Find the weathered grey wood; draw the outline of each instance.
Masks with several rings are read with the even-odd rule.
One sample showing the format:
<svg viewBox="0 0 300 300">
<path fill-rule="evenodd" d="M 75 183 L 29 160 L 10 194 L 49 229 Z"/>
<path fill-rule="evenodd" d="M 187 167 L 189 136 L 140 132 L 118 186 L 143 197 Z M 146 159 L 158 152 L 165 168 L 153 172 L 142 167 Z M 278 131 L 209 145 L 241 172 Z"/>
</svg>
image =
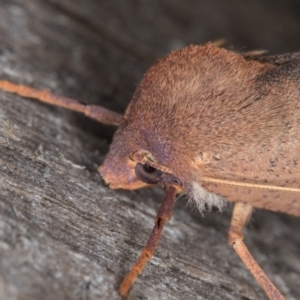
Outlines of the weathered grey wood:
<svg viewBox="0 0 300 300">
<path fill-rule="evenodd" d="M 163 192 L 157 189 L 133 192 L 108 190 L 96 171 L 107 152 L 113 129 L 88 120 L 76 114 L 2 92 L 0 92 L 0 299 L 119 299 L 116 290 L 123 277 L 137 258 L 150 232 Z M 142 75 L 155 59 L 174 48 L 224 37 L 237 47 L 270 48 L 273 52 L 299 50 L 300 22 L 291 3 L 286 1 L 271 10 L 267 1 L 252 1 L 248 8 L 236 1 L 149 1 L 142 3 L 135 1 L 76 1 L 0 0 L 0 73 L 1 77 L 83 100 L 89 103 L 96 103 L 120 111 L 124 109 Z M 179 199 L 172 218 L 166 228 L 156 254 L 136 283 L 128 299 L 266 299 L 252 277 L 226 242 L 226 234 L 230 216 L 230 208 L 222 215 L 218 213 L 206 213 L 204 219 L 198 212 L 187 207 L 185 199 Z M 298 299 L 300 294 L 300 220 L 293 217 L 257 210 L 250 226 L 245 231 L 246 241 L 251 251 L 274 282 L 288 299 Z"/>
</svg>

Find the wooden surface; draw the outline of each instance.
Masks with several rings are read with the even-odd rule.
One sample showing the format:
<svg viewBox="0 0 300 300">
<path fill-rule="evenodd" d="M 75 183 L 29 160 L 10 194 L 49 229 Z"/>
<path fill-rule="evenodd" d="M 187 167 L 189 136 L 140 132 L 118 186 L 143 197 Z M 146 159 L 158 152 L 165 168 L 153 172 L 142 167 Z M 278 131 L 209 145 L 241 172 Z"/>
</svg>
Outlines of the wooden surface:
<svg viewBox="0 0 300 300">
<path fill-rule="evenodd" d="M 77 114 L 5 93 L 0 91 L 0 299 L 119 299 L 116 290 L 123 277 L 137 258 L 150 232 L 163 192 L 158 189 L 133 192 L 109 190 L 96 172 L 107 152 L 114 128 L 102 126 Z M 49 1 L 27 0 L 0 0 L 0 77 L 16 82 L 46 89 L 90 103 L 95 103 L 122 112 L 146 69 L 159 57 L 172 50 L 192 43 L 197 44 L 225 37 L 229 45 L 239 49 L 268 49 L 274 53 L 300 50 L 300 10 L 297 1 L 276 1 L 276 6 L 272 6 L 270 1 L 253 1 L 245 7 L 242 1 L 153 1 L 103 1 L 55 0 Z M 266 299 L 258 285 L 226 242 L 226 235 L 230 217 L 231 206 L 223 213 L 205 213 L 204 217 L 186 205 L 186 199 L 182 198 L 177 202 L 173 217 L 165 229 L 155 256 L 135 283 L 128 299 Z M 258 210 L 245 232 L 247 246 L 272 280 L 288 299 L 300 299 L 300 219 Z"/>
</svg>

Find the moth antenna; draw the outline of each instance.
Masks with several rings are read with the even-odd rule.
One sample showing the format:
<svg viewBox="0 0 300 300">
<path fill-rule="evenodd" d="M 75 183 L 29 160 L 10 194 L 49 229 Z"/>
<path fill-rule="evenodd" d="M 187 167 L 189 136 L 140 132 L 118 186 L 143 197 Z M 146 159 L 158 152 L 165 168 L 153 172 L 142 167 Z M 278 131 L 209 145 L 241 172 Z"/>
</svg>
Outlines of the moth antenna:
<svg viewBox="0 0 300 300">
<path fill-rule="evenodd" d="M 80 102 L 74 99 L 61 96 L 55 94 L 44 90 L 40 90 L 29 87 L 24 85 L 20 85 L 4 80 L 0 80 L 0 87 L 3 91 L 12 93 L 17 94 L 23 97 L 35 99 L 45 103 L 65 108 L 74 111 L 82 113 L 86 116 L 99 122 L 105 124 L 119 126 L 121 122 L 123 117 L 122 115 L 112 111 L 96 105 L 88 105 Z"/>
</svg>

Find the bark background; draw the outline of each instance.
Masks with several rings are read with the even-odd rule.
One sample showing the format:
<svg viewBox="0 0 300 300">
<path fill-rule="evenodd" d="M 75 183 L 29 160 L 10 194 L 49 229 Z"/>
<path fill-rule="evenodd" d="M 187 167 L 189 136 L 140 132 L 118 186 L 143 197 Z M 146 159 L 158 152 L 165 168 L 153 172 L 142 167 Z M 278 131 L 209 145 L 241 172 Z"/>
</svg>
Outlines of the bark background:
<svg viewBox="0 0 300 300">
<path fill-rule="evenodd" d="M 75 113 L 5 93 L 0 91 L 0 299 L 119 299 L 116 288 L 137 258 L 150 233 L 163 193 L 159 188 L 133 192 L 109 190 L 96 171 L 107 152 L 114 128 L 100 125 Z M 272 53 L 277 53 L 300 50 L 300 6 L 297 0 L 260 1 L 214 0 L 210 1 L 188 0 L 141 1 L 51 0 L 0 0 L 0 78 L 49 90 L 90 103 L 96 103 L 120 112 L 125 109 L 137 84 L 148 67 L 171 50 L 193 43 L 198 44 L 221 38 L 227 39 L 227 46 L 242 50 L 267 49 Z M 204 218 L 194 209 L 187 207 L 185 198 L 177 201 L 172 219 L 167 225 L 155 255 L 135 284 L 128 299 L 266 299 L 264 294 L 233 251 L 226 243 L 231 207 L 224 213 L 205 213 Z M 254 256 L 287 299 L 300 299 L 300 219 L 264 211 L 257 211 L 245 232 L 246 242 Z"/>
</svg>

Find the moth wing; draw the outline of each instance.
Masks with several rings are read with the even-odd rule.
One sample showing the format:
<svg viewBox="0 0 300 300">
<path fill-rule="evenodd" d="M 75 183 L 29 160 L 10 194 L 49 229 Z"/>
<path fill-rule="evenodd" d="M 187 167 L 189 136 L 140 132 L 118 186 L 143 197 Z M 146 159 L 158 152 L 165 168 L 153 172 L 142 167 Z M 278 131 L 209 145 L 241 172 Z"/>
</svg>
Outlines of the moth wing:
<svg viewBox="0 0 300 300">
<path fill-rule="evenodd" d="M 233 202 L 240 202 L 247 203 L 252 206 L 257 208 L 261 208 L 277 212 L 281 212 L 296 216 L 300 216 L 300 173 L 285 174 L 280 178 L 272 178 L 271 174 L 266 173 L 267 180 L 257 180 L 253 178 L 247 179 L 245 178 L 245 174 L 228 172 L 221 171 L 216 174 L 210 174 L 210 176 L 204 176 L 199 183 L 204 189 L 211 193 L 221 196 L 227 200 Z"/>
<path fill-rule="evenodd" d="M 265 147 L 259 144 L 256 147 L 248 145 L 239 151 L 231 150 L 233 151 L 230 155 L 218 156 L 217 159 L 210 159 L 206 162 L 197 162 L 200 173 L 198 184 L 209 192 L 221 196 L 229 201 L 247 203 L 252 206 L 257 208 L 261 208 L 277 212 L 281 212 L 296 216 L 300 216 L 300 143 L 295 139 L 290 138 L 290 141 L 283 143 L 279 146 L 272 145 L 269 147 Z M 296 132 L 300 129 L 295 127 L 292 132 Z"/>
</svg>

